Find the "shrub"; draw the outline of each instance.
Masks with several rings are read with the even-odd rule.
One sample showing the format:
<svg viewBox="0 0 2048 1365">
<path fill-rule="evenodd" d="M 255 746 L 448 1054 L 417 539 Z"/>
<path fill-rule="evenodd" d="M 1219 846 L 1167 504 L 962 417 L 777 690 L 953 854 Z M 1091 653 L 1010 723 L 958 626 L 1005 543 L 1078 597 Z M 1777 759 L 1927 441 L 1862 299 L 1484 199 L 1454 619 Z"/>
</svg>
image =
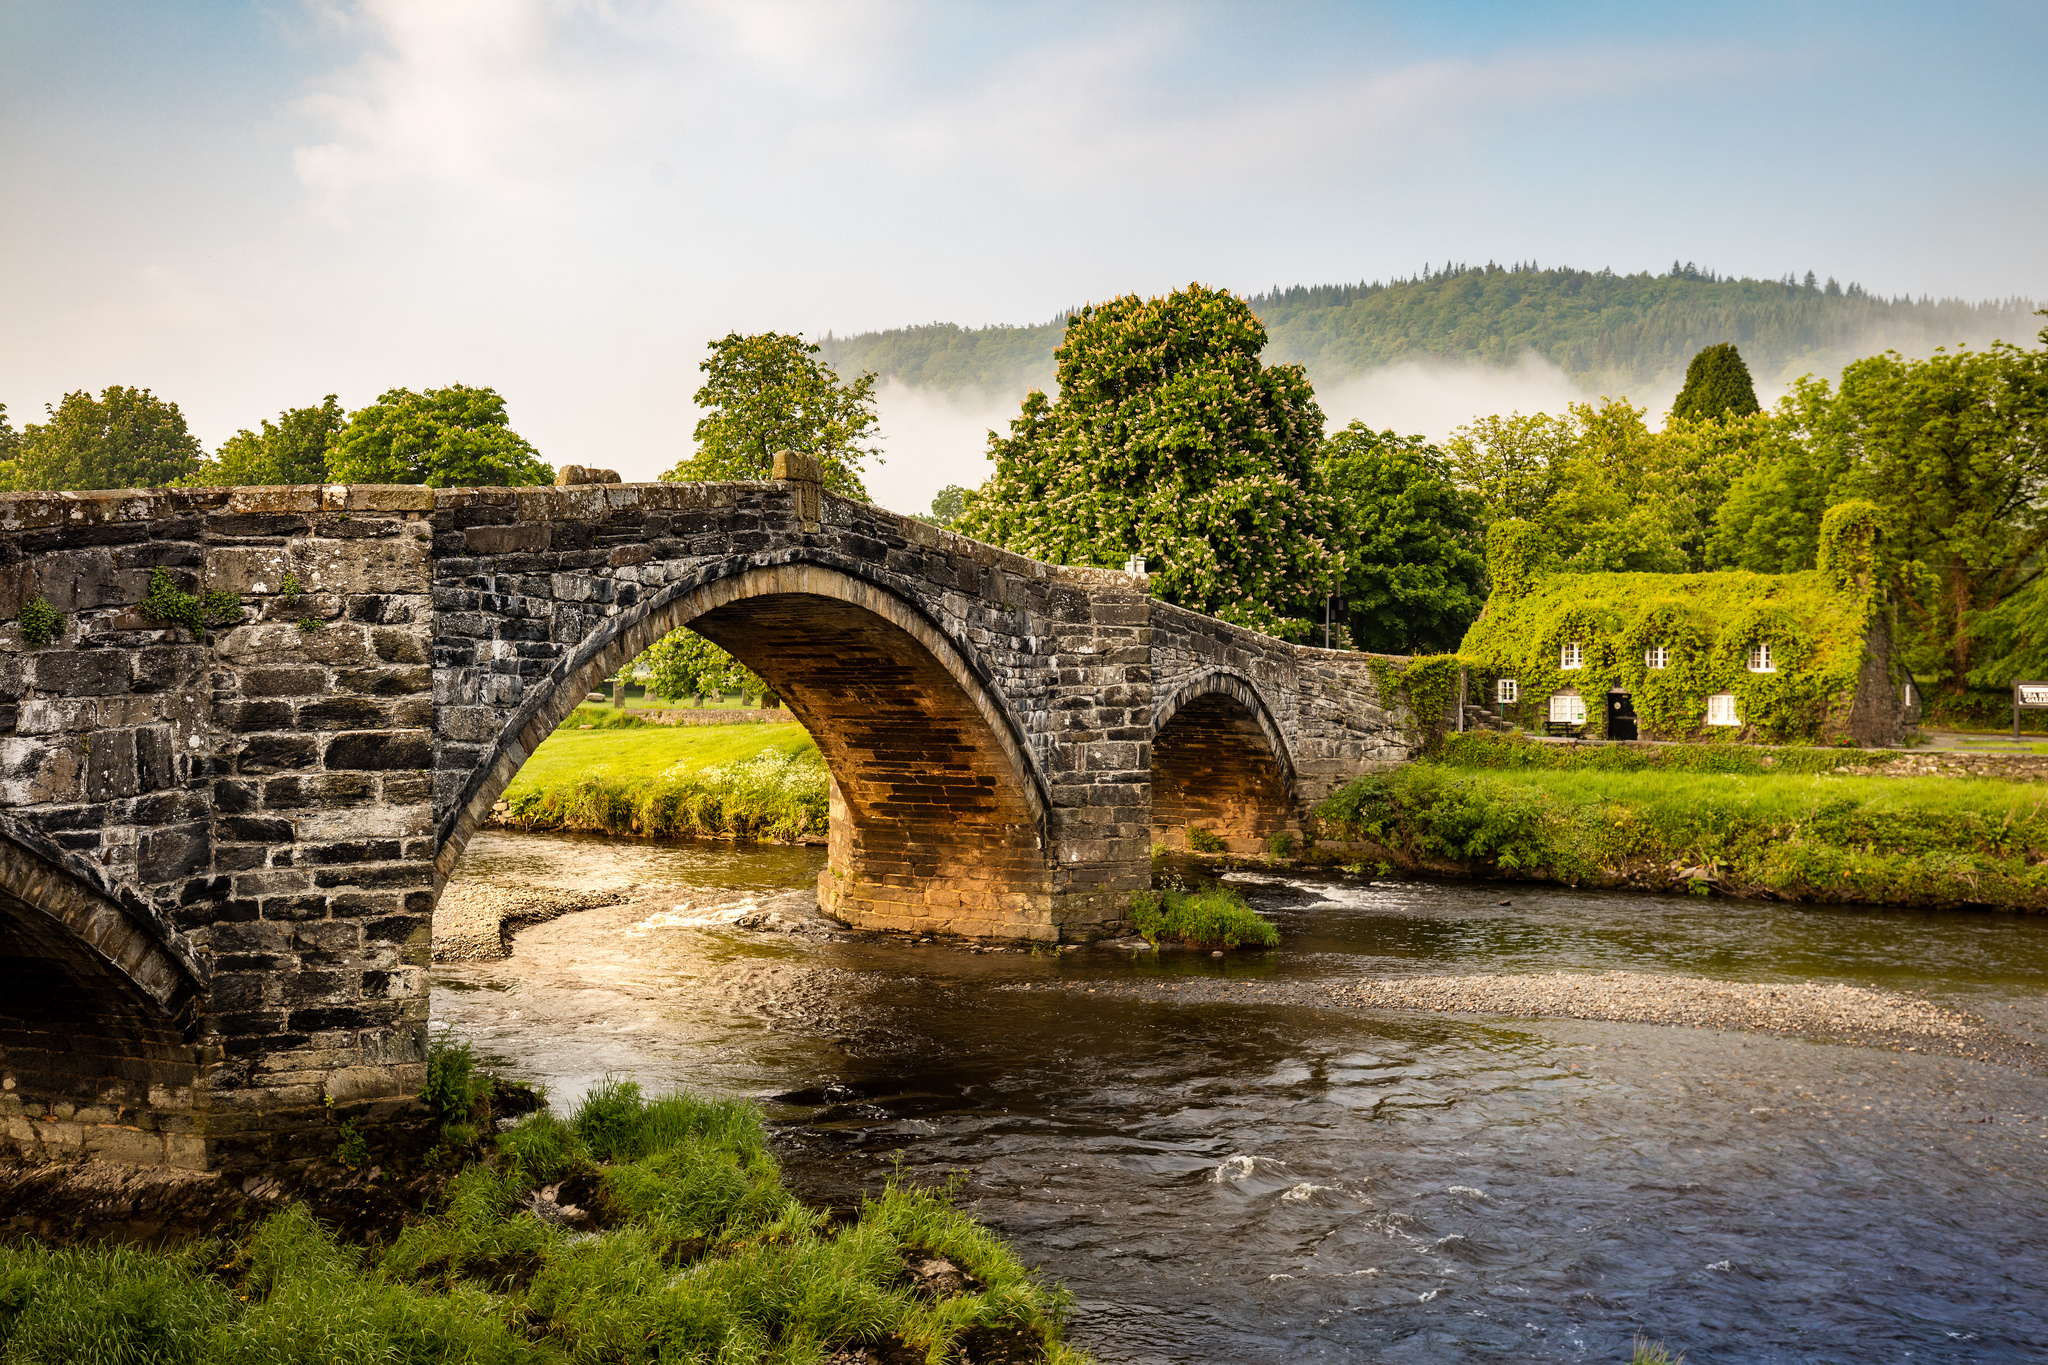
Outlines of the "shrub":
<svg viewBox="0 0 2048 1365">
<path fill-rule="evenodd" d="M 1132 918 L 1138 933 L 1151 942 L 1172 941 L 1200 947 L 1278 946 L 1280 934 L 1272 923 L 1261 916 L 1234 889 L 1218 885 L 1194 891 L 1170 889 L 1137 893 L 1132 900 Z"/>
<path fill-rule="evenodd" d="M 64 619 L 41 594 L 35 594 L 23 604 L 18 618 L 23 641 L 31 649 L 40 649 L 51 643 L 61 635 L 64 625 Z"/>
<path fill-rule="evenodd" d="M 1215 854 L 1224 852 L 1228 849 L 1225 841 L 1212 832 L 1190 825 L 1187 829 L 1187 841 L 1189 849 L 1195 852 Z"/>
<path fill-rule="evenodd" d="M 221 591 L 209 592 L 202 597 L 182 591 L 161 566 L 152 568 L 148 592 L 138 607 L 138 611 L 145 619 L 187 627 L 195 641 L 203 638 L 208 627 L 238 624 L 245 619 L 245 614 L 234 594 Z"/>
<path fill-rule="evenodd" d="M 456 1042 L 451 1032 L 430 1041 L 427 1082 L 420 1098 L 428 1105 L 440 1126 L 441 1144 L 454 1151 L 465 1151 L 478 1141 L 482 1126 L 489 1121 L 492 1080 L 479 1068 L 469 1044 Z"/>
</svg>

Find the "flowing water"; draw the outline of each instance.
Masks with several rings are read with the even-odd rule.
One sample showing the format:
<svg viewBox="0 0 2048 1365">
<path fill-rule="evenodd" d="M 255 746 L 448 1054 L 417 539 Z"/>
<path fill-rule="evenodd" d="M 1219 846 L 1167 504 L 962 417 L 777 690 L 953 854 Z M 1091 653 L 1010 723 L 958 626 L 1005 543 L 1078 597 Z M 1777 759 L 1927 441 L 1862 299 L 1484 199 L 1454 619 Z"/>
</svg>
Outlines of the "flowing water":
<svg viewBox="0 0 2048 1365">
<path fill-rule="evenodd" d="M 2014 916 L 1819 909 L 1519 887 L 1307 880 L 1247 886 L 1286 936 L 1271 954 L 971 952 L 955 944 L 762 936 L 719 927 L 716 906 L 814 883 L 817 850 L 637 844 L 495 832 L 478 837 L 459 875 L 516 883 L 653 888 L 661 899 L 574 914 L 521 932 L 507 961 L 436 969 L 435 1016 L 507 1072 L 546 1082 L 562 1106 L 607 1073 L 762 1098 L 793 1185 L 817 1200 L 851 1204 L 898 1167 L 920 1179 L 958 1178 L 987 1221 L 1076 1294 L 1073 1340 L 1105 1362 L 1626 1360 L 1639 1332 L 1693 1361 L 2040 1361 L 2048 1354 L 2048 1078 L 2035 1068 L 1757 1034 L 1628 1024 L 1349 1011 L 1217 998 L 1217 983 L 1471 972 L 1646 970 L 1746 981 L 1822 980 L 1928 994 L 2029 1041 L 2048 1042 L 2048 923 Z"/>
</svg>

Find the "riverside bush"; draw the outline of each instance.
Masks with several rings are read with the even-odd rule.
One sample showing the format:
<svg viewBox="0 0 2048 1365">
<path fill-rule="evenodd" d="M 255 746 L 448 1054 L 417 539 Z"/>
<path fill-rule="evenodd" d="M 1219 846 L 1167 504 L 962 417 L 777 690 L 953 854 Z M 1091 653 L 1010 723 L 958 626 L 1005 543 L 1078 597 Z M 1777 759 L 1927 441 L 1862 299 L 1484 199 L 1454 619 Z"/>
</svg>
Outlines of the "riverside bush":
<svg viewBox="0 0 2048 1365">
<path fill-rule="evenodd" d="M 767 748 L 753 758 L 693 770 L 679 762 L 648 780 L 623 782 L 603 766 L 566 785 L 512 788 L 505 798 L 511 822 L 525 825 L 594 830 L 612 834 L 656 836 L 709 835 L 794 840 L 823 838 L 828 823 L 828 781 L 823 759 Z"/>
<path fill-rule="evenodd" d="M 1199 947 L 1236 948 L 1240 946 L 1275 947 L 1280 942 L 1277 927 L 1256 912 L 1236 890 L 1219 884 L 1195 890 L 1166 889 L 1136 893 L 1132 901 L 1132 919 L 1138 933 L 1150 942 L 1177 942 Z"/>
<path fill-rule="evenodd" d="M 493 1161 L 470 1166 L 445 1187 L 438 1205 L 380 1253 L 342 1243 L 298 1203 L 269 1216 L 236 1246 L 205 1243 L 184 1252 L 0 1247 L 0 1352 L 8 1361 L 260 1365 L 578 1362 L 818 1362 L 858 1343 L 877 1344 L 886 1358 L 1039 1360 L 1080 1365 L 1088 1359 L 1059 1340 L 1070 1299 L 1027 1270 L 1004 1244 L 952 1203 L 950 1190 L 917 1189 L 893 1178 L 844 1225 L 798 1202 L 783 1186 L 756 1109 L 744 1103 L 677 1095 L 649 1100 L 631 1082 L 606 1082 L 567 1120 L 541 1113 L 498 1138 Z M 574 1234 L 532 1212 L 541 1183 L 574 1182 L 600 1228 Z M 933 1254 L 951 1260 L 968 1278 L 965 1292 L 938 1297 L 913 1289 L 906 1264 Z"/>
<path fill-rule="evenodd" d="M 1583 884 L 1721 890 L 1810 901 L 1974 905 L 2048 910 L 2048 793 L 2037 785 L 1974 780 L 1865 778 L 1763 771 L 1732 772 L 1576 767 L 1460 770 L 1440 764 L 1413 764 L 1360 778 L 1330 798 L 1316 812 L 1325 835 L 1373 842 L 1402 865 Z"/>
</svg>

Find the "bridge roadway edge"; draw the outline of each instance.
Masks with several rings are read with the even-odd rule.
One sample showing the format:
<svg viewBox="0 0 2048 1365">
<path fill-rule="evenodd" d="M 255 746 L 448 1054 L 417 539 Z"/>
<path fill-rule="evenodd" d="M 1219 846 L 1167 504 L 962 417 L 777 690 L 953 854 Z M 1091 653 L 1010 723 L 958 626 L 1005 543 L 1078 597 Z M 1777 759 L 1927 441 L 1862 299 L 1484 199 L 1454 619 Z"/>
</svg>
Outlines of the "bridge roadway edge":
<svg viewBox="0 0 2048 1365">
<path fill-rule="evenodd" d="M 1282 798 L 1282 825 L 1354 772 L 1407 756 L 1405 717 L 1382 709 L 1362 657 L 1296 646 L 1150 599 L 1144 580 L 1112 571 L 1045 565 L 877 508 L 786 482 L 487 489 L 351 486 L 0 494 L 0 834 L 33 871 L 0 884 L 0 964 L 36 991 L 0 994 L 0 1131 L 19 1156 L 195 1166 L 257 1164 L 331 1149 L 338 1116 L 374 1123 L 405 1110 L 424 1082 L 432 903 L 469 834 L 513 771 L 591 683 L 690 615 L 678 603 L 728 582 L 749 588 L 703 609 L 705 632 L 759 653 L 771 681 L 793 629 L 812 619 L 871 666 L 859 690 L 814 662 L 790 692 L 834 762 L 834 835 L 825 901 L 851 923 L 1019 938 L 1084 939 L 1117 930 L 1162 831 L 1153 799 L 1155 744 L 1166 725 L 1183 786 L 1239 794 L 1219 822 Z M 230 592 L 252 615 L 201 640 L 135 613 L 158 567 L 188 592 Z M 39 595 L 66 617 L 62 638 L 38 650 L 21 640 L 20 607 Z M 64 1013 L 105 1014 L 107 1026 L 64 1043 Z M 939 828 L 966 830 L 971 856 L 939 847 Z M 864 696 L 875 711 L 858 726 L 833 718 Z M 912 763 L 919 732 L 938 737 L 933 755 Z"/>
</svg>

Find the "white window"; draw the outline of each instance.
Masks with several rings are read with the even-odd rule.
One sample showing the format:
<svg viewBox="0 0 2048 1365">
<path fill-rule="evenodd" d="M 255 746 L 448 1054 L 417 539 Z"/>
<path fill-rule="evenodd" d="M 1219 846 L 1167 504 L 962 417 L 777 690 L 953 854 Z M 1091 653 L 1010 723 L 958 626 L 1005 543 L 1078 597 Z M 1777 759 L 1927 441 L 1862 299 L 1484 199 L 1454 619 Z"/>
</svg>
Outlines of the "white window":
<svg viewBox="0 0 2048 1365">
<path fill-rule="evenodd" d="M 1497 680 L 1495 688 L 1497 702 L 1505 704 L 1518 702 L 1518 681 L 1509 677 Z"/>
<path fill-rule="evenodd" d="M 1574 692 L 1552 694 L 1549 700 L 1549 719 L 1553 722 L 1572 724 L 1584 724 L 1586 717 L 1584 698 Z"/>
<path fill-rule="evenodd" d="M 1582 645 L 1575 640 L 1564 644 L 1561 649 L 1560 660 L 1560 670 L 1580 669 L 1583 665 Z"/>
<path fill-rule="evenodd" d="M 1645 664 L 1647 668 L 1654 670 L 1661 670 L 1667 668 L 1669 659 L 1669 653 L 1667 647 L 1663 645 L 1656 645 L 1649 648 L 1645 654 Z"/>
<path fill-rule="evenodd" d="M 1749 648 L 1747 667 L 1750 672 L 1771 672 L 1775 670 L 1770 646 L 1768 642 L 1757 642 Z"/>
<path fill-rule="evenodd" d="M 1710 726 L 1739 726 L 1740 722 L 1737 712 L 1735 695 L 1724 692 L 1708 696 L 1707 705 L 1706 724 Z"/>
</svg>

